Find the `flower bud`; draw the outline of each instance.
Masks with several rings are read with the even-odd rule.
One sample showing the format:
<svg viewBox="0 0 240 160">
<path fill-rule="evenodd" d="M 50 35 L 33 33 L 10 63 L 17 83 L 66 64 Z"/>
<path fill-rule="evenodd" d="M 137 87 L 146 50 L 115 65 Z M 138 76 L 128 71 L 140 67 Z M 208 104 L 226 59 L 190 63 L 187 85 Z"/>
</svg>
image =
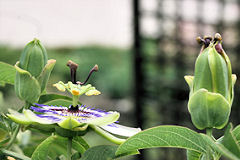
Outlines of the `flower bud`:
<svg viewBox="0 0 240 160">
<path fill-rule="evenodd" d="M 21 99 L 31 103 L 35 103 L 37 102 L 39 98 L 41 93 L 45 90 L 46 86 L 48 80 L 52 70 L 56 62 L 56 60 L 50 59 L 52 60 L 47 60 L 47 54 L 45 49 L 41 44 L 39 40 L 35 39 L 29 43 L 25 46 L 24 50 L 21 55 L 20 60 L 20 61 L 16 63 L 15 67 L 16 69 L 16 73 L 15 84 L 14 86 L 16 95 Z"/>
<path fill-rule="evenodd" d="M 203 46 L 197 59 L 195 65 L 195 69 L 194 76 L 185 76 L 185 80 L 186 80 L 190 88 L 190 92 L 188 105 L 188 109 L 191 115 L 192 121 L 195 126 L 199 129 L 212 128 L 216 128 L 220 129 L 224 127 L 228 121 L 229 116 L 233 99 L 233 87 L 236 80 L 236 75 L 232 75 L 231 63 L 228 57 L 222 47 L 221 42 L 221 36 L 217 33 L 214 39 L 207 37 L 203 39 L 198 38 L 198 42 L 203 43 Z"/>
<path fill-rule="evenodd" d="M 37 77 L 39 76 L 42 71 L 44 67 L 47 63 L 47 53 L 45 49 L 42 45 L 39 40 L 35 39 L 34 40 L 28 43 L 25 47 L 21 55 L 20 60 L 19 66 L 20 68 L 25 70 L 31 73 L 32 76 Z"/>
</svg>

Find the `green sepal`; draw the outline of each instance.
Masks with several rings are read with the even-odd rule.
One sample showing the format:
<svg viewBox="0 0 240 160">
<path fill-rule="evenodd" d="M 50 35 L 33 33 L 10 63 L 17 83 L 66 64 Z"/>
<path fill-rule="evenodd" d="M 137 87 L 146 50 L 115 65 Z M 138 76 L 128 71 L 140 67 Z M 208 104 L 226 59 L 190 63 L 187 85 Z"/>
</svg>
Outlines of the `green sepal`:
<svg viewBox="0 0 240 160">
<path fill-rule="evenodd" d="M 48 61 L 44 68 L 43 69 L 43 70 L 37 79 L 41 87 L 41 92 L 43 92 L 45 90 L 49 77 L 54 66 L 55 66 L 56 60 L 52 59 L 50 60 L 48 60 Z"/>
<path fill-rule="evenodd" d="M 232 90 L 233 90 L 233 87 L 235 83 L 232 77 L 232 70 L 231 63 L 229 58 L 223 49 L 222 48 L 222 52 L 221 54 L 224 59 L 226 62 L 228 70 L 228 81 L 229 79 L 228 84 L 229 93 L 231 94 L 230 99 L 232 101 L 233 101 L 233 97 L 234 97 Z M 235 80 L 236 82 L 236 79 Z"/>
<path fill-rule="evenodd" d="M 42 124 L 54 124 L 54 123 L 48 120 L 46 120 L 42 118 L 40 118 L 30 110 L 23 110 L 23 113 L 30 121 L 35 122 Z"/>
<path fill-rule="evenodd" d="M 58 123 L 58 125 L 65 129 L 70 129 L 70 130 L 83 124 L 79 122 L 75 119 L 71 117 L 68 118 Z"/>
<path fill-rule="evenodd" d="M 39 40 L 35 39 L 34 40 L 28 43 L 25 47 L 22 53 L 20 58 L 20 62 L 19 67 L 25 70 L 26 70 L 31 73 L 34 77 L 38 77 L 41 73 L 43 69 L 47 62 L 47 53 L 45 49 L 42 45 Z"/>
<path fill-rule="evenodd" d="M 39 98 L 41 93 L 41 89 L 39 84 L 37 80 L 27 71 L 22 69 L 18 67 L 19 62 L 17 62 L 15 66 L 16 70 L 15 86 L 14 84 L 14 86 L 16 95 L 21 99 L 31 103 L 35 103 L 37 102 Z"/>
<path fill-rule="evenodd" d="M 188 85 L 189 86 L 190 92 L 189 96 L 191 96 L 193 92 L 193 84 L 194 76 L 193 76 L 187 75 L 189 76 L 184 76 L 184 78 Z"/>
<path fill-rule="evenodd" d="M 45 134 L 49 134 L 55 132 L 55 128 L 56 124 L 44 124 L 35 123 L 31 124 L 23 128 L 24 130 L 31 129 L 35 129 Z"/>
<path fill-rule="evenodd" d="M 193 124 L 199 129 L 211 128 L 215 128 L 220 129 L 224 127 L 228 121 L 229 116 L 231 108 L 229 103 L 228 102 L 221 94 L 217 93 L 208 92 L 206 89 L 200 89 L 191 96 L 189 100 L 188 107 L 189 112 L 190 112 Z"/>
<path fill-rule="evenodd" d="M 20 124 L 27 125 L 31 124 L 34 122 L 29 119 L 23 114 L 18 112 L 11 109 L 10 109 L 8 110 L 10 114 L 7 114 L 8 117 L 15 122 Z"/>
<path fill-rule="evenodd" d="M 194 77 L 193 88 L 193 92 L 195 92 L 202 88 L 204 88 L 208 90 L 208 91 L 212 91 L 213 86 L 212 85 L 212 78 L 210 69 L 208 61 L 208 54 L 210 47 L 208 47 L 199 55 L 196 61 L 195 68 Z"/>
<path fill-rule="evenodd" d="M 231 93 L 229 93 L 228 86 L 229 81 L 228 80 L 228 70 L 226 62 L 222 56 L 216 51 L 215 47 L 210 47 L 209 50 L 208 58 L 209 66 L 211 71 L 212 81 L 212 87 L 213 87 L 211 91 L 216 93 L 220 93 L 222 95 L 230 102 L 230 97 Z M 232 82 L 231 76 L 230 79 Z"/>
<path fill-rule="evenodd" d="M 231 92 L 232 92 L 230 104 L 232 105 L 232 104 L 234 97 L 234 86 L 236 82 L 237 78 L 238 77 L 234 74 L 232 74 L 232 85 Z"/>
<path fill-rule="evenodd" d="M 57 134 L 63 137 L 68 137 L 69 138 L 79 136 L 84 136 L 86 134 L 88 130 L 86 129 L 82 131 L 74 131 L 67 129 L 62 128 L 58 126 L 55 127 L 56 134 Z"/>
</svg>

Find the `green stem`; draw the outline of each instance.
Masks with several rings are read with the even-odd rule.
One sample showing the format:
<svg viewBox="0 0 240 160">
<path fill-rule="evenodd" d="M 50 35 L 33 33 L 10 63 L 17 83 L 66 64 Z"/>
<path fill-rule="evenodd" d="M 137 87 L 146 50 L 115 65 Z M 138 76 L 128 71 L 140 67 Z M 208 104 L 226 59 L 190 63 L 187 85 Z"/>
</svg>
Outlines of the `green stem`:
<svg viewBox="0 0 240 160">
<path fill-rule="evenodd" d="M 14 152 L 8 150 L 2 149 L 1 152 L 5 154 L 6 155 L 7 155 L 17 158 L 21 160 L 30 160 L 32 159 L 28 157 Z"/>
<path fill-rule="evenodd" d="M 212 160 L 212 155 L 210 146 L 208 146 L 207 149 L 207 160 Z M 212 140 L 212 135 L 213 129 L 211 128 L 206 128 L 206 133 Z"/>
<path fill-rule="evenodd" d="M 24 109 L 29 109 L 31 105 L 31 103 L 30 103 L 26 101 L 25 100 L 25 104 Z"/>
<path fill-rule="evenodd" d="M 212 128 L 206 128 L 206 134 L 211 138 L 212 138 L 212 134 L 213 130 Z"/>
<path fill-rule="evenodd" d="M 71 156 L 72 144 L 72 137 L 69 137 L 68 139 L 67 152 L 67 160 L 71 160 Z"/>
<path fill-rule="evenodd" d="M 74 107 L 78 105 L 78 101 L 79 97 L 78 95 L 73 95 L 72 99 L 73 101 L 73 105 L 72 103 L 73 107 Z"/>
<path fill-rule="evenodd" d="M 9 142 L 7 146 L 6 145 L 6 149 L 9 149 L 12 145 L 13 144 L 20 129 L 21 125 L 19 124 L 17 124 L 17 126 L 13 133 Z M 31 104 L 29 102 L 25 101 L 25 106 L 23 108 L 28 109 L 29 108 Z M 20 112 L 22 112 L 22 108 L 21 110 Z"/>
<path fill-rule="evenodd" d="M 116 144 L 121 144 L 126 141 L 125 139 L 121 139 L 116 137 L 109 133 L 94 125 L 89 126 L 96 132 L 105 138 L 112 142 Z"/>
<path fill-rule="evenodd" d="M 9 149 L 12 145 L 13 144 L 20 129 L 20 125 L 21 126 L 19 123 L 13 133 L 13 135 L 12 135 L 10 140 L 6 148 L 7 149 Z"/>
</svg>

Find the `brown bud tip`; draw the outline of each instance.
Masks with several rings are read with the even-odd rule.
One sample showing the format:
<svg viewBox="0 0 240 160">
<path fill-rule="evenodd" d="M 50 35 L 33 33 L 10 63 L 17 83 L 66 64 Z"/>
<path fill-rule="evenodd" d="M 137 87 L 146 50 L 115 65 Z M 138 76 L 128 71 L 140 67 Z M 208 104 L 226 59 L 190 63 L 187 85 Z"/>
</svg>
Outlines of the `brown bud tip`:
<svg viewBox="0 0 240 160">
<path fill-rule="evenodd" d="M 212 41 L 213 37 L 212 39 L 212 36 L 204 36 L 204 40 L 207 40 Z"/>
<path fill-rule="evenodd" d="M 217 43 L 219 44 L 216 44 L 215 48 L 218 53 L 222 55 L 223 53 L 223 49 L 221 43 Z"/>
<path fill-rule="evenodd" d="M 218 41 L 222 41 L 222 38 L 220 34 L 218 33 L 216 33 L 214 37 L 215 40 Z"/>
<path fill-rule="evenodd" d="M 98 71 L 99 69 L 99 68 L 97 64 L 93 67 L 93 69 L 91 70 Z"/>
<path fill-rule="evenodd" d="M 72 69 L 77 69 L 78 68 L 78 64 L 74 63 L 74 62 L 70 60 L 67 62 L 67 66 L 68 66 Z"/>
<path fill-rule="evenodd" d="M 203 42 L 203 40 L 200 36 L 196 38 L 196 41 L 200 44 L 204 43 Z"/>
</svg>

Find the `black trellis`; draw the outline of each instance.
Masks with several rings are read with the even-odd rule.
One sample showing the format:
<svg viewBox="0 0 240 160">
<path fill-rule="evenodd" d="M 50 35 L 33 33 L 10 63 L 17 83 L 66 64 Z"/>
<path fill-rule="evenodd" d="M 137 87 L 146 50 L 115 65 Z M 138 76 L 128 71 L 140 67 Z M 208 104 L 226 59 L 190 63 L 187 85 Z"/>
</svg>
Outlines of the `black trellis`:
<svg viewBox="0 0 240 160">
<path fill-rule="evenodd" d="M 207 21 L 204 12 L 209 12 L 208 16 L 211 16 L 211 11 L 204 10 L 209 0 L 155 0 L 157 6 L 155 10 L 146 10 L 144 5 L 147 0 L 133 0 L 134 43 L 133 48 L 134 54 L 135 82 L 135 100 L 137 120 L 138 125 L 143 128 L 147 128 L 158 125 L 165 124 L 175 124 L 189 127 L 195 129 L 191 122 L 187 109 L 188 91 L 188 87 L 184 81 L 184 75 L 193 74 L 194 63 L 201 47 L 195 41 L 196 36 L 213 35 L 218 31 L 223 37 L 223 46 L 232 61 L 233 72 L 239 76 L 240 70 L 239 56 L 240 50 L 240 41 L 238 37 L 240 37 L 240 0 L 211 0 L 213 7 L 217 7 L 217 19 L 211 22 Z M 154 159 L 154 155 L 159 158 L 170 160 L 175 159 L 177 154 L 177 159 L 185 159 L 185 153 L 175 149 L 163 149 L 159 150 L 149 151 L 137 159 Z M 240 113 L 240 86 L 238 80 L 234 91 L 236 95 L 232 109 L 230 121 L 235 125 L 240 123 Z M 196 13 L 194 19 L 187 19 L 182 13 L 184 9 L 182 4 L 190 2 L 196 6 Z M 157 32 L 154 34 L 148 34 L 144 29 L 144 18 L 153 18 L 157 23 Z M 224 11 L 230 5 L 238 8 L 238 18 L 230 23 L 223 17 L 231 17 L 231 14 Z M 173 15 L 167 15 L 164 11 L 165 5 L 167 1 L 171 1 L 175 9 Z M 166 20 L 174 24 L 172 34 L 166 33 Z"/>
</svg>

